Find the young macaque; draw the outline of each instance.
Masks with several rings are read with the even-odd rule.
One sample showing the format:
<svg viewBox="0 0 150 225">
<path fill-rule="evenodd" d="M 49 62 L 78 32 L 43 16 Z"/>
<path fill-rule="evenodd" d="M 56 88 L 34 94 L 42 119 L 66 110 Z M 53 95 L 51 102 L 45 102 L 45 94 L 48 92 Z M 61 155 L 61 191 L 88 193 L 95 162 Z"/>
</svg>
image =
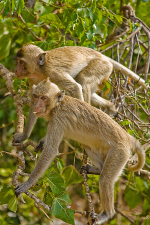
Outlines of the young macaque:
<svg viewBox="0 0 150 225">
<path fill-rule="evenodd" d="M 112 72 L 113 68 L 122 72 L 131 78 L 142 86 L 146 89 L 145 81 L 126 67 L 90 48 L 83 47 L 77 46 L 72 46 L 62 47 L 48 51 L 44 51 L 40 48 L 34 45 L 28 44 L 30 45 L 24 45 L 17 53 L 15 57 L 17 61 L 17 65 L 15 71 L 16 74 L 19 79 L 28 78 L 30 87 L 34 84 L 37 84 L 45 78 L 49 77 L 52 82 L 56 84 L 72 97 L 80 99 L 99 107 L 105 107 L 115 115 L 117 112 L 113 104 L 109 101 L 104 99 L 95 93 L 101 90 L 105 84 Z M 24 133 L 18 133 L 14 135 L 14 142 L 18 143 L 23 141 L 30 136 L 30 131 L 28 128 L 31 120 L 36 122 L 37 117 L 33 114 L 32 105 L 31 106 L 30 111 L 26 127 L 25 128 Z"/>
<path fill-rule="evenodd" d="M 108 115 L 96 108 L 78 99 L 64 95 L 64 91 L 61 91 L 55 84 L 50 82 L 48 78 L 41 82 L 36 86 L 34 85 L 32 94 L 33 104 L 33 112 L 39 117 L 45 117 L 48 121 L 47 133 L 44 142 L 44 148 L 37 164 L 26 182 L 16 187 L 15 192 L 17 196 L 23 192 L 26 192 L 42 175 L 57 155 L 60 142 L 62 141 L 63 137 L 75 140 L 81 143 L 84 147 L 89 157 L 95 166 L 88 165 L 86 168 L 89 173 L 91 171 L 100 174 L 99 183 L 100 198 L 103 210 L 99 215 L 95 214 L 96 224 L 101 224 L 114 216 L 115 212 L 114 207 L 114 185 L 131 155 L 131 150 L 138 155 L 138 161 L 136 165 L 130 165 L 128 166 L 131 171 L 138 171 L 143 167 L 145 160 L 145 155 L 140 142 L 130 135 Z M 30 123 L 30 130 L 32 130 L 34 123 Z"/>
</svg>

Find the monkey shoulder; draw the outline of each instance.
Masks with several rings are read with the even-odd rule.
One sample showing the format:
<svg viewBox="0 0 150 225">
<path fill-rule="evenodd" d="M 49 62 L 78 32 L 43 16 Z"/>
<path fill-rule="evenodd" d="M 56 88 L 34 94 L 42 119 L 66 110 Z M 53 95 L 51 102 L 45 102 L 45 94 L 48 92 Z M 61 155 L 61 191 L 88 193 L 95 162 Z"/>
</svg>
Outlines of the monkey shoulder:
<svg viewBox="0 0 150 225">
<path fill-rule="evenodd" d="M 65 47 L 61 47 L 47 51 L 47 55 L 52 59 L 56 59 L 57 57 L 57 59 L 61 58 L 62 59 L 67 59 L 65 58 L 69 59 L 76 58 L 78 59 L 78 56 L 84 55 L 85 56 L 92 56 L 92 55 L 100 57 L 100 56 L 104 56 L 101 53 L 93 49 L 87 47 L 79 46 L 63 46 Z M 81 58 L 80 59 L 81 61 Z"/>
</svg>

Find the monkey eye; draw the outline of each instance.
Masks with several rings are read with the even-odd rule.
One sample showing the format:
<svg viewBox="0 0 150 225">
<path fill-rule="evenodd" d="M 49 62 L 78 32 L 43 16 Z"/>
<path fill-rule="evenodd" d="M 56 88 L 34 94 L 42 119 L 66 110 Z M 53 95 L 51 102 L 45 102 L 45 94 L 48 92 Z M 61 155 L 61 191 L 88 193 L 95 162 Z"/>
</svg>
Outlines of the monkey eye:
<svg viewBox="0 0 150 225">
<path fill-rule="evenodd" d="M 24 63 L 24 61 L 20 60 L 20 64 L 23 65 Z"/>
<path fill-rule="evenodd" d="M 41 98 L 42 100 L 46 100 L 48 98 L 46 96 L 42 96 Z"/>
<path fill-rule="evenodd" d="M 33 95 L 34 98 L 38 98 L 38 96 L 34 94 Z"/>
</svg>

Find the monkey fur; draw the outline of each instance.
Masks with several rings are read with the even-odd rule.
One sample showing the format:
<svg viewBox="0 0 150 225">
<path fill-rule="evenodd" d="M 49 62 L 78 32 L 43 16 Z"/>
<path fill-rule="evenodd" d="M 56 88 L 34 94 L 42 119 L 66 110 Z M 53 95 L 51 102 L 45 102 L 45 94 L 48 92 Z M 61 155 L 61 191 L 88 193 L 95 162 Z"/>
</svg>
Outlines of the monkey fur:
<svg viewBox="0 0 150 225">
<path fill-rule="evenodd" d="M 50 82 L 48 78 L 41 82 L 36 86 L 34 85 L 32 94 L 33 110 L 37 117 L 41 116 L 46 118 L 48 121 L 47 133 L 44 142 L 44 148 L 36 165 L 28 180 L 16 187 L 15 192 L 17 196 L 23 192 L 25 192 L 34 184 L 35 184 L 58 154 L 59 145 L 63 137 L 69 138 L 79 142 L 83 145 L 89 157 L 95 166 L 88 165 L 86 169 L 93 172 L 95 167 L 96 173 L 100 174 L 99 183 L 100 198 L 103 210 L 99 215 L 95 214 L 95 224 L 101 224 L 114 216 L 115 212 L 114 207 L 114 185 L 131 155 L 131 150 L 138 155 L 138 161 L 136 165 L 129 165 L 128 168 L 132 171 L 138 171 L 143 167 L 145 160 L 145 154 L 139 141 L 126 132 L 121 126 L 114 121 L 111 117 L 100 110 L 78 99 L 65 95 L 55 84 Z M 30 124 L 30 130 L 32 130 L 34 126 L 34 122 Z"/>
<path fill-rule="evenodd" d="M 94 105 L 98 107 L 106 107 L 110 113 L 111 111 L 115 116 L 117 112 L 113 104 L 109 101 L 104 99 L 95 93 L 102 89 L 112 72 L 113 68 L 122 72 L 131 78 L 142 86 L 147 89 L 145 81 L 133 72 L 124 66 L 94 50 L 90 48 L 83 47 L 77 46 L 70 46 L 62 47 L 50 50 L 45 52 L 40 48 L 34 45 L 30 44 L 28 45 L 24 45 L 17 53 L 15 57 L 17 61 L 17 65 L 15 71 L 16 74 L 19 79 L 28 78 L 30 87 L 31 88 L 33 84 L 37 84 L 44 79 L 48 77 L 50 78 L 50 80 L 61 88 L 65 90 L 66 94 L 78 99 L 83 100 Z M 14 142 L 18 143 L 23 141 L 30 136 L 30 132 L 29 128 L 31 120 L 36 122 L 37 117 L 33 114 L 32 105 L 31 106 L 29 115 L 25 129 L 23 133 L 18 133 L 14 135 Z"/>
</svg>

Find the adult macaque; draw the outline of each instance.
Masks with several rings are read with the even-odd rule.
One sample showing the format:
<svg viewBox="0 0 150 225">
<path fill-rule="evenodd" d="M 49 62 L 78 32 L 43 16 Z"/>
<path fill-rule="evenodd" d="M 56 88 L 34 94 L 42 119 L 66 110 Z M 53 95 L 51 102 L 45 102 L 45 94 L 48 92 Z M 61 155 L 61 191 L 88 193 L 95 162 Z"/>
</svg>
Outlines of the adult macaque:
<svg viewBox="0 0 150 225">
<path fill-rule="evenodd" d="M 34 88 L 32 94 L 34 115 L 45 117 L 48 121 L 47 133 L 44 142 L 44 148 L 36 166 L 26 182 L 19 185 L 15 190 L 17 196 L 21 193 L 27 191 L 41 176 L 51 163 L 58 153 L 58 148 L 63 137 L 69 138 L 82 143 L 88 155 L 96 167 L 87 166 L 87 169 L 94 171 L 93 168 L 100 174 L 99 184 L 100 198 L 103 209 L 102 213 L 98 215 L 95 214 L 96 221 L 95 224 L 101 224 L 111 218 L 112 218 L 115 213 L 114 206 L 114 184 L 128 160 L 131 154 L 130 151 L 137 153 L 138 157 L 138 161 L 136 165 L 129 165 L 129 170 L 136 171 L 143 167 L 145 160 L 145 155 L 141 145 L 138 140 L 137 140 L 129 134 L 109 116 L 100 110 L 78 99 L 67 96 L 64 95 L 64 91 L 60 91 L 58 87 L 48 79 L 39 83 L 38 85 L 33 87 Z M 32 130 L 34 123 L 30 123 L 30 130 Z"/>
<path fill-rule="evenodd" d="M 65 89 L 66 93 L 73 97 L 93 104 L 97 106 L 102 106 L 107 108 L 114 113 L 116 113 L 116 110 L 113 104 L 109 101 L 102 98 L 95 93 L 102 88 L 105 84 L 112 72 L 113 68 L 119 70 L 125 74 L 130 77 L 146 89 L 145 81 L 137 75 L 127 68 L 111 59 L 92 49 L 84 47 L 74 46 L 63 47 L 44 52 L 42 49 L 34 45 L 28 44 L 30 45 L 25 45 L 18 51 L 16 55 L 17 65 L 15 71 L 18 78 L 22 79 L 26 77 L 29 79 L 30 88 L 33 84 L 37 84 L 45 78 L 49 77 L 51 81 L 59 86 L 60 88 Z M 31 120 L 36 122 L 36 116 L 33 114 L 32 105 L 31 106 L 29 117 L 23 134 L 18 133 L 14 135 L 14 142 L 22 142 L 30 136 L 30 129 L 29 129 Z"/>
</svg>

